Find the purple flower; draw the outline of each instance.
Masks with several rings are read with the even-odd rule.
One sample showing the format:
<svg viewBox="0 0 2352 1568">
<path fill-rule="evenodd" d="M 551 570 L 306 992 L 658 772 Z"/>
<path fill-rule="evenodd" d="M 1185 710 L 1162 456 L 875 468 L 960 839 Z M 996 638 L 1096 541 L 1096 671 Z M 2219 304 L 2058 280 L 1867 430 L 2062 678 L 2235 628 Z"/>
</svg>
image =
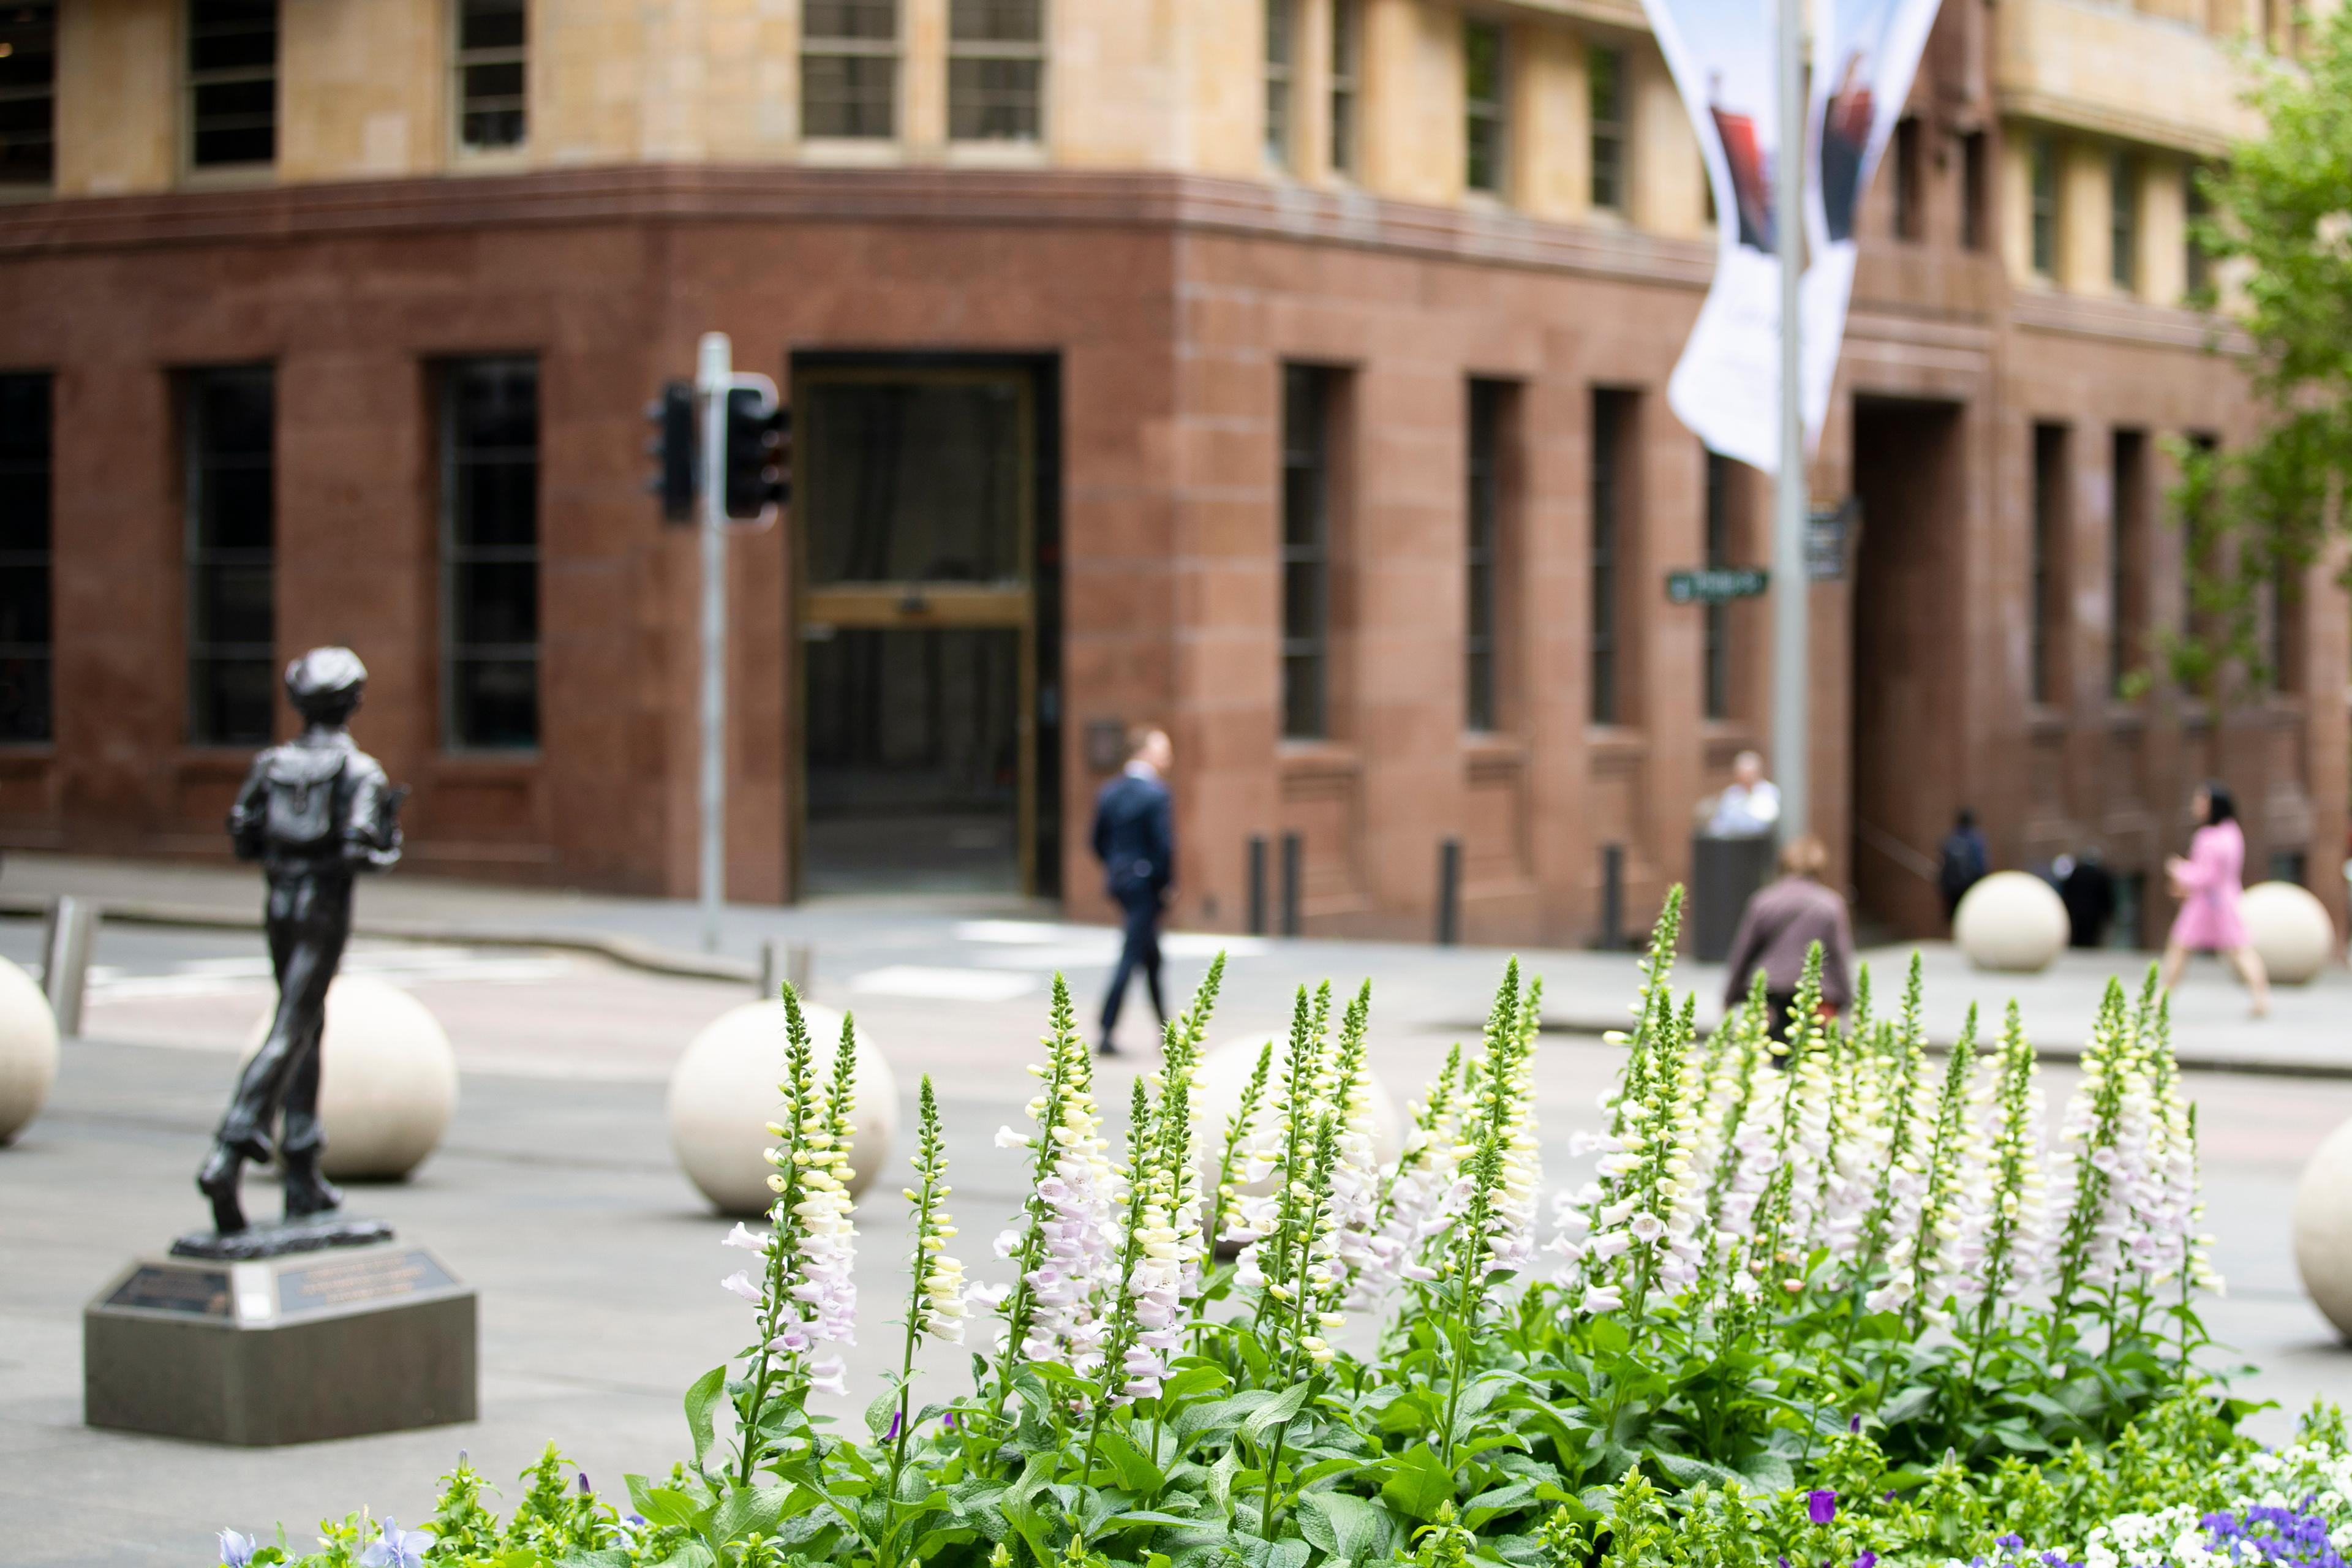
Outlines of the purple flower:
<svg viewBox="0 0 2352 1568">
<path fill-rule="evenodd" d="M 956 1416 L 953 1411 L 949 1411 L 942 1415 L 941 1420 L 942 1428 L 948 1430 L 953 1430 L 957 1426 Z"/>
<path fill-rule="evenodd" d="M 903 1418 L 903 1411 L 894 1409 L 887 1430 L 881 1436 L 880 1443 L 887 1444 L 894 1442 L 899 1434 Z"/>
<path fill-rule="evenodd" d="M 583 1496 L 588 1496 L 593 1495 L 593 1489 L 589 1479 L 583 1470 L 577 1475 L 577 1490 Z"/>
<path fill-rule="evenodd" d="M 1878 1558 L 1876 1552 L 1866 1550 L 1853 1561 L 1853 1568 L 1876 1568 Z"/>
<path fill-rule="evenodd" d="M 256 1550 L 256 1540 L 231 1530 L 224 1529 L 218 1532 L 219 1558 L 226 1568 L 247 1568 Z"/>
<path fill-rule="evenodd" d="M 378 1540 L 369 1545 L 358 1560 L 359 1568 L 424 1568 L 424 1553 L 434 1544 L 430 1533 L 415 1531 L 401 1531 L 392 1520 L 386 1519 Z"/>
<path fill-rule="evenodd" d="M 2008 1552 L 2018 1552 L 2024 1548 L 2025 1542 L 2021 1537 L 2013 1533 L 2006 1533 L 1996 1538 L 1995 1544 Z"/>
<path fill-rule="evenodd" d="M 1837 1506 L 1837 1494 L 1833 1489 L 1819 1489 L 1809 1491 L 1806 1495 L 1808 1516 L 1812 1524 L 1822 1526 L 1830 1524 L 1835 1517 Z"/>
<path fill-rule="evenodd" d="M 1859 1434 L 1862 1429 L 1862 1417 L 1857 1414 L 1850 1418 L 1849 1426 L 1849 1433 Z"/>
</svg>

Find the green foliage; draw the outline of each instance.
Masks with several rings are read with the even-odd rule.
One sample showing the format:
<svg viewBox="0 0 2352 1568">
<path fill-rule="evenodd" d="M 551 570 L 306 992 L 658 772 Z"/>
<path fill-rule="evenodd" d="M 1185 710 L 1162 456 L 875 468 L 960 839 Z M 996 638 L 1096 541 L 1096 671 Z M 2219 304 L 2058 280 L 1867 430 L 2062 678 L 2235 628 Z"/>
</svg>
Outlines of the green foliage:
<svg viewBox="0 0 2352 1568">
<path fill-rule="evenodd" d="M 2158 637 L 2155 649 L 2172 679 L 2194 691 L 2221 696 L 2226 667 L 2237 663 L 2257 684 L 2275 678 L 2261 632 L 2264 605 L 2286 584 L 2291 608 L 2293 582 L 2319 556 L 2331 529 L 2344 526 L 2341 498 L 2352 468 L 2352 14 L 2340 7 L 2309 16 L 2309 46 L 2291 66 L 2250 54 L 2248 102 L 2264 122 L 2262 135 L 2235 145 L 2227 163 L 2197 176 L 2209 211 L 2193 226 L 2195 241 L 2237 284 L 2234 317 L 2246 341 L 2238 356 L 2264 412 L 2263 429 L 2245 445 L 2219 449 L 2183 440 L 2171 447 L 2181 476 L 2172 497 L 2190 568 L 2189 627 Z"/>
</svg>

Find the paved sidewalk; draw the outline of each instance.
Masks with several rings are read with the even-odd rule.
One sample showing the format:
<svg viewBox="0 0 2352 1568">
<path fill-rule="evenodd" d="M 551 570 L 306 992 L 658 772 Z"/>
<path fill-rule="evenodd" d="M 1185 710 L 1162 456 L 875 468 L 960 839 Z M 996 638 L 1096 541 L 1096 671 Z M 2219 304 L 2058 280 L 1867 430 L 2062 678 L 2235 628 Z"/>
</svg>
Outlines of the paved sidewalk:
<svg viewBox="0 0 2352 1568">
<path fill-rule="evenodd" d="M 763 942 L 806 943 L 815 950 L 815 995 L 866 1014 L 907 1002 L 941 1003 L 1034 1021 L 1050 973 L 1067 973 L 1083 1018 L 1090 1023 L 1118 943 L 1112 928 L 1062 923 L 1045 906 L 1013 900 L 826 900 L 790 907 L 728 905 L 716 963 L 700 951 L 700 912 L 688 901 L 507 889 L 397 874 L 362 883 L 358 919 L 362 931 L 447 943 L 594 942 L 604 956 L 677 974 L 752 983 Z M 1187 990 L 1216 950 L 1232 954 L 1225 1016 L 1244 1031 L 1280 1027 L 1294 986 L 1327 976 L 1342 984 L 1374 978 L 1376 1018 L 1384 1031 L 1475 1033 L 1507 953 L 1499 949 L 1265 938 L 1180 931 L 1167 942 L 1172 987 Z M 2173 1004 L 2177 1047 L 2185 1064 L 2238 1070 L 2352 1077 L 2352 971 L 2333 967 L 2306 987 L 2278 987 L 2271 1018 L 2249 1020 L 2242 994 L 2216 960 L 2199 959 Z M 1988 1034 L 2013 998 L 2036 1045 L 2057 1059 L 2078 1053 L 2110 976 L 2137 990 L 2151 955 L 2070 951 L 2042 975 L 1979 973 L 1947 942 L 1920 943 L 1930 1037 L 1948 1045 L 1974 1005 Z M 103 904 L 235 921 L 258 919 L 258 879 L 249 870 L 12 853 L 0 880 L 0 905 L 12 897 L 27 908 L 60 891 L 97 898 Z M 1521 952 L 1524 966 L 1545 978 L 1545 1014 L 1551 1027 L 1591 1033 L 1621 1025 L 1639 978 L 1631 954 L 1549 950 Z M 1911 946 L 1865 952 L 1882 1008 L 1897 1001 Z M 1684 962 L 1676 984 L 1698 991 L 1703 1023 L 1719 1016 L 1720 967 Z M 1130 1009 L 1126 1038 L 1140 1044 L 1149 1029 Z"/>
</svg>

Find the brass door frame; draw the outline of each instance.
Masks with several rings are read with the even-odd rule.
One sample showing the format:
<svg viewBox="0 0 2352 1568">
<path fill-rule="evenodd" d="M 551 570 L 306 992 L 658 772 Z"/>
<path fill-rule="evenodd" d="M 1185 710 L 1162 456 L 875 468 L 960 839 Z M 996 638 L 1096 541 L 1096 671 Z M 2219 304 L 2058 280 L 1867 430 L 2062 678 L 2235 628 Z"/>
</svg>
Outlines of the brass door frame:
<svg viewBox="0 0 2352 1568">
<path fill-rule="evenodd" d="M 844 366 L 795 368 L 792 376 L 791 406 L 805 409 L 804 394 L 813 387 L 845 384 L 1010 384 L 1016 395 L 1016 579 L 984 584 L 959 580 L 869 581 L 817 586 L 809 580 L 809 530 L 799 522 L 809 512 L 795 505 L 791 549 L 793 592 L 788 619 L 788 696 L 793 789 L 788 826 L 793 899 L 802 898 L 806 878 L 807 782 L 805 646 L 814 629 L 1010 629 L 1019 633 L 1016 735 L 1016 852 L 1021 893 L 1034 897 L 1037 888 L 1036 632 L 1034 543 L 1036 519 L 1036 389 L 1033 375 L 1018 368 Z M 814 466 L 796 463 L 795 485 L 802 498 L 814 498 L 821 475 Z"/>
</svg>

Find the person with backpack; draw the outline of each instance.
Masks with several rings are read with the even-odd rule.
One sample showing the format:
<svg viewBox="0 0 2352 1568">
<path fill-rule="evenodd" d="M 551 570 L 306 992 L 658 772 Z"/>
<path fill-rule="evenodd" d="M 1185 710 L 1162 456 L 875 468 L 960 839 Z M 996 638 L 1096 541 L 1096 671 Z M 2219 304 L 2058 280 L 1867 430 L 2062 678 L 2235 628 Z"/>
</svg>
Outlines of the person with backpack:
<svg viewBox="0 0 2352 1568">
<path fill-rule="evenodd" d="M 1941 845 L 1938 886 L 1948 927 L 1953 922 L 1960 901 L 1969 889 L 1990 873 L 1989 850 L 1971 809 L 1963 807 L 1958 814 L 1954 828 Z"/>
<path fill-rule="evenodd" d="M 350 933 L 355 874 L 390 868 L 400 858 L 402 837 L 396 816 L 406 791 L 391 787 L 382 765 L 355 746 L 346 725 L 365 687 L 366 668 L 348 648 L 322 647 L 294 659 L 285 673 L 287 694 L 305 723 L 299 737 L 258 754 L 229 815 L 227 827 L 237 858 L 261 862 L 268 889 L 265 924 L 279 998 L 266 1037 L 243 1071 L 197 1181 L 224 1235 L 247 1228 L 239 1193 L 244 1163 L 269 1161 L 274 1150 L 283 1167 L 286 1220 L 295 1222 L 338 1209 L 342 1195 L 320 1173 L 324 1140 L 317 1111 L 325 998 Z"/>
</svg>

